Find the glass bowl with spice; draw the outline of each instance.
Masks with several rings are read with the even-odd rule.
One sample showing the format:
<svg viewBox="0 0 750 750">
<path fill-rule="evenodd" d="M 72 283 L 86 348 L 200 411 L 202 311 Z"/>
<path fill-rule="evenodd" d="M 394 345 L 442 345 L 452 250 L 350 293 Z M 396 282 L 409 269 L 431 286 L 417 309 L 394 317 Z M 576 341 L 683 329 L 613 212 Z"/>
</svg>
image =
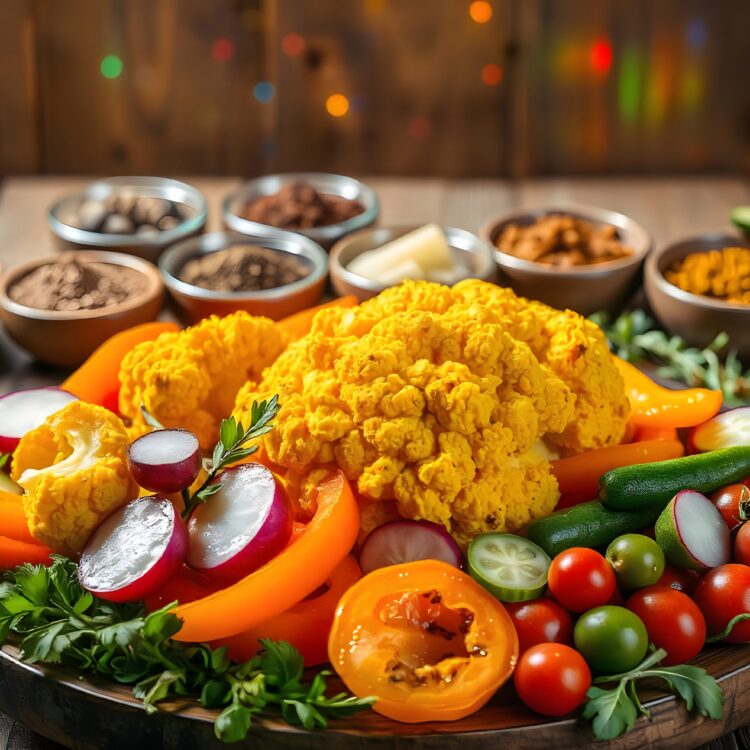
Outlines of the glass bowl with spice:
<svg viewBox="0 0 750 750">
<path fill-rule="evenodd" d="M 678 241 L 655 250 L 646 263 L 645 276 L 645 289 L 649 303 L 660 322 L 669 333 L 680 336 L 691 345 L 705 348 L 722 330 L 729 335 L 732 349 L 745 358 L 750 357 L 750 241 L 737 235 L 721 232 L 711 232 Z"/>
<path fill-rule="evenodd" d="M 379 202 L 374 190 L 354 178 L 341 175 L 309 172 L 269 175 L 250 180 L 225 198 L 223 205 L 223 220 L 227 229 L 249 235 L 268 233 L 270 228 L 301 233 L 327 250 L 344 236 L 373 224 L 379 216 Z"/>
<path fill-rule="evenodd" d="M 109 250 L 132 254 L 155 262 L 166 248 L 179 241 L 204 232 L 207 216 L 207 202 L 202 193 L 192 186 L 174 179 L 159 177 L 112 177 L 91 182 L 84 191 L 65 196 L 51 207 L 48 214 L 48 222 L 61 250 L 90 249 Z"/>
<path fill-rule="evenodd" d="M 279 230 L 272 234 L 252 236 L 228 232 L 209 233 L 180 243 L 169 249 L 158 262 L 169 293 L 192 323 L 212 314 L 226 315 L 237 310 L 243 310 L 277 320 L 316 304 L 320 299 L 327 279 L 328 265 L 327 255 L 320 246 L 304 236 Z"/>
<path fill-rule="evenodd" d="M 42 257 L 9 269 L 0 278 L 0 315 L 10 336 L 39 361 L 66 367 L 75 367 L 108 338 L 132 326 L 152 321 L 157 317 L 163 303 L 164 287 L 157 269 L 147 261 L 121 253 L 98 251 L 81 251 Z"/>
<path fill-rule="evenodd" d="M 480 231 L 480 235 L 494 246 L 501 280 L 522 296 L 539 300 L 559 309 L 572 309 L 585 315 L 601 310 L 618 313 L 638 286 L 642 264 L 652 245 L 651 236 L 645 228 L 629 217 L 612 210 L 575 204 L 561 204 L 537 209 L 516 211 L 489 220 Z"/>
</svg>

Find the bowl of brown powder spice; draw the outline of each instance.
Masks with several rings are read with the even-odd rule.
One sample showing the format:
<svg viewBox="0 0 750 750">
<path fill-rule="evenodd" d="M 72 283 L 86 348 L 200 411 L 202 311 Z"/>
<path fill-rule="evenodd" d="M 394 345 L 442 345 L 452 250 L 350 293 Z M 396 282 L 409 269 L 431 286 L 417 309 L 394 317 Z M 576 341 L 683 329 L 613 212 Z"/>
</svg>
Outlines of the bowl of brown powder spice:
<svg viewBox="0 0 750 750">
<path fill-rule="evenodd" d="M 10 269 L 0 279 L 0 315 L 10 336 L 37 359 L 47 363 L 69 367 L 78 365 L 108 338 L 130 327 L 154 320 L 161 309 L 164 287 L 157 269 L 145 260 L 115 252 L 78 251 L 40 258 Z"/>
</svg>

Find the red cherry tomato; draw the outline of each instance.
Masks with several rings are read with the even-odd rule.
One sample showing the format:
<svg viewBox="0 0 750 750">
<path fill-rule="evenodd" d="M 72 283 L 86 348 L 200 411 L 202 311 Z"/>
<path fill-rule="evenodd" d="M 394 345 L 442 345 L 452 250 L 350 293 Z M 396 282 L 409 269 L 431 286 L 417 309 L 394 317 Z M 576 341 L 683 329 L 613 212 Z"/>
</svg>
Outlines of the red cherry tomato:
<svg viewBox="0 0 750 750">
<path fill-rule="evenodd" d="M 667 651 L 667 655 L 661 662 L 665 665 L 674 665 L 683 663 L 695 657 L 701 650 L 705 642 L 706 634 L 706 622 L 698 606 L 685 593 L 658 585 L 639 590 L 629 597 L 626 604 L 627 608 L 639 616 L 645 625 L 650 641 L 658 648 L 662 648 Z"/>
<path fill-rule="evenodd" d="M 519 652 L 523 653 L 531 647 L 541 643 L 563 643 L 572 645 L 573 639 L 573 627 L 571 615 L 555 601 L 545 598 L 514 603 L 506 603 L 505 607 L 512 619 L 519 639 Z"/>
<path fill-rule="evenodd" d="M 721 633 L 729 622 L 738 615 L 750 612 L 750 566 L 739 564 L 725 564 L 711 570 L 703 576 L 694 593 L 694 600 L 701 610 L 705 618 L 709 635 L 713 636 Z M 724 641 L 730 643 L 743 643 L 750 642 L 750 619 L 738 622 Z"/>
<path fill-rule="evenodd" d="M 734 561 L 743 565 L 750 566 L 750 522 L 745 522 L 739 529 L 735 537 L 734 552 Z"/>
<path fill-rule="evenodd" d="M 591 684 L 591 674 L 588 666 L 582 656 L 572 648 L 563 644 L 551 643 L 534 645 L 521 656 L 514 674 L 514 684 L 519 697 L 529 708 L 538 713 L 549 716 L 562 716 L 575 710 L 581 705 Z"/>
<path fill-rule="evenodd" d="M 735 529 L 743 520 L 742 515 L 750 510 L 750 489 L 743 484 L 732 484 L 719 489 L 713 492 L 710 497 L 711 500 L 719 511 L 730 529 Z"/>
<path fill-rule="evenodd" d="M 673 589 L 691 595 L 697 586 L 700 579 L 699 574 L 695 571 L 678 568 L 667 563 L 661 577 L 655 585 Z"/>
<path fill-rule="evenodd" d="M 616 581 L 614 572 L 608 561 L 596 551 L 588 548 L 576 547 L 561 552 L 552 561 L 548 574 L 548 585 L 551 593 L 560 604 L 571 612 L 581 613 L 598 606 L 606 605 L 615 593 Z"/>
</svg>

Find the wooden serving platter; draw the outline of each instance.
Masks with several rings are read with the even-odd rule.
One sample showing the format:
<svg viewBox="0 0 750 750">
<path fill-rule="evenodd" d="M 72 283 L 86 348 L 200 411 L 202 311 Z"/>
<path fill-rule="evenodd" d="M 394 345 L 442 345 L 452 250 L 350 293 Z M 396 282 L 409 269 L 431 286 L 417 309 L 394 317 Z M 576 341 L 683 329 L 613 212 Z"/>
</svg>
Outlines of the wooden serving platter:
<svg viewBox="0 0 750 750">
<path fill-rule="evenodd" d="M 484 709 L 460 721 L 447 723 L 399 724 L 368 710 L 350 719 L 332 722 L 330 730 L 310 732 L 268 719 L 258 719 L 245 742 L 228 747 L 214 737 L 212 724 L 216 714 L 190 701 L 166 704 L 163 711 L 148 717 L 127 687 L 94 678 L 80 677 L 68 670 L 24 664 L 18 660 L 18 650 L 8 645 L 0 650 L 0 710 L 51 740 L 77 750 L 213 750 L 242 747 L 258 750 L 369 750 L 379 748 L 398 750 L 468 750 L 472 748 L 512 750 L 530 750 L 545 747 L 566 750 L 594 745 L 590 725 L 575 719 L 547 721 L 524 708 L 509 688 L 503 689 Z M 691 715 L 673 698 L 654 692 L 648 696 L 652 721 L 639 720 L 632 732 L 611 742 L 596 742 L 595 747 L 604 750 L 634 750 L 642 747 L 685 750 L 698 747 L 750 722 L 750 646 L 710 648 L 694 661 L 719 679 L 725 694 L 725 712 L 723 721 L 713 721 Z"/>
</svg>

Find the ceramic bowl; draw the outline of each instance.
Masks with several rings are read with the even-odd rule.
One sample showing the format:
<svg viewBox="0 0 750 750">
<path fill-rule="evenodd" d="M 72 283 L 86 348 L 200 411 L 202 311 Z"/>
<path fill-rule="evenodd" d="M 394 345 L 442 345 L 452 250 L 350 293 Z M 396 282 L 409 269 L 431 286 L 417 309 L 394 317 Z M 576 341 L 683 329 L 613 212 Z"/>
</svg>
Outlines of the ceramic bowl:
<svg viewBox="0 0 750 750">
<path fill-rule="evenodd" d="M 493 246 L 500 273 L 500 283 L 511 287 L 519 295 L 540 301 L 558 309 L 572 309 L 586 316 L 601 310 L 614 314 L 620 311 L 639 285 L 643 263 L 652 246 L 652 238 L 646 229 L 629 217 L 612 210 L 574 204 L 562 204 L 531 210 L 521 210 L 496 217 L 486 223 L 480 231 L 480 236 Z M 628 257 L 599 264 L 561 269 L 522 259 L 503 252 L 496 247 L 497 238 L 508 224 L 529 225 L 548 214 L 567 214 L 594 224 L 609 224 L 616 227 L 622 242 L 632 248 L 633 253 Z"/>
<path fill-rule="evenodd" d="M 0 277 L 0 315 L 8 333 L 17 344 L 28 351 L 39 361 L 65 367 L 76 367 L 108 338 L 128 328 L 155 320 L 162 306 L 164 294 L 164 287 L 157 269 L 147 261 L 122 253 L 98 251 L 81 251 L 76 259 L 125 266 L 142 273 L 147 281 L 144 291 L 123 303 L 97 310 L 55 311 L 41 310 L 18 303 L 9 297 L 8 290 L 19 280 L 40 266 L 61 261 L 59 255 L 38 258 L 10 269 Z"/>
<path fill-rule="evenodd" d="M 302 183 L 311 185 L 320 193 L 339 196 L 352 200 L 358 200 L 364 207 L 364 212 L 344 222 L 315 228 L 295 230 L 326 249 L 330 249 L 333 244 L 345 236 L 375 223 L 379 215 L 380 207 L 376 193 L 369 187 L 356 179 L 341 175 L 311 172 L 289 173 L 264 176 L 248 181 L 226 197 L 223 204 L 223 219 L 225 227 L 229 230 L 254 236 L 276 230 L 276 228 L 243 218 L 244 209 L 248 202 L 263 196 L 275 194 L 283 187 L 291 183 Z"/>
<path fill-rule="evenodd" d="M 163 251 L 173 243 L 204 232 L 208 210 L 207 202 L 202 193 L 190 185 L 173 179 L 158 177 L 113 177 L 94 181 L 89 184 L 85 190 L 62 198 L 51 207 L 48 214 L 48 222 L 61 250 L 94 249 L 117 251 L 134 255 L 156 262 Z M 92 232 L 74 226 L 77 209 L 83 201 L 89 199 L 105 199 L 113 193 L 125 191 L 139 197 L 161 198 L 185 205 L 191 213 L 190 217 L 173 228 L 163 231 L 144 234 L 121 234 Z"/>
<path fill-rule="evenodd" d="M 330 257 L 330 269 L 332 286 L 339 295 L 354 295 L 361 301 L 372 297 L 384 290 L 384 286 L 348 270 L 348 266 L 356 257 L 365 252 L 381 246 L 417 228 L 417 226 L 399 226 L 368 229 L 360 231 L 341 240 L 333 247 Z M 465 263 L 470 270 L 470 277 L 493 281 L 496 276 L 496 267 L 491 247 L 475 235 L 462 229 L 443 227 L 448 242 L 456 258 Z"/>
<path fill-rule="evenodd" d="M 299 234 L 274 230 L 274 234 L 252 235 L 224 232 L 209 233 L 180 243 L 169 249 L 158 262 L 165 283 L 172 297 L 190 322 L 196 322 L 212 314 L 225 315 L 241 310 L 278 320 L 315 304 L 320 300 L 327 279 L 328 259 L 324 250 L 313 241 Z M 304 278 L 278 288 L 256 291 L 228 292 L 211 290 L 182 281 L 178 276 L 186 262 L 198 256 L 207 254 L 239 244 L 256 245 L 283 253 L 290 253 L 304 258 L 313 270 Z"/>
<path fill-rule="evenodd" d="M 684 291 L 666 280 L 665 273 L 672 264 L 691 253 L 731 247 L 741 247 L 750 248 L 750 241 L 738 235 L 718 232 L 702 234 L 670 244 L 653 252 L 646 263 L 645 276 L 645 287 L 649 304 L 662 325 L 669 333 L 680 336 L 692 346 L 705 347 L 723 330 L 731 337 L 729 347 L 745 358 L 750 357 L 750 306 L 727 303 Z"/>
</svg>

